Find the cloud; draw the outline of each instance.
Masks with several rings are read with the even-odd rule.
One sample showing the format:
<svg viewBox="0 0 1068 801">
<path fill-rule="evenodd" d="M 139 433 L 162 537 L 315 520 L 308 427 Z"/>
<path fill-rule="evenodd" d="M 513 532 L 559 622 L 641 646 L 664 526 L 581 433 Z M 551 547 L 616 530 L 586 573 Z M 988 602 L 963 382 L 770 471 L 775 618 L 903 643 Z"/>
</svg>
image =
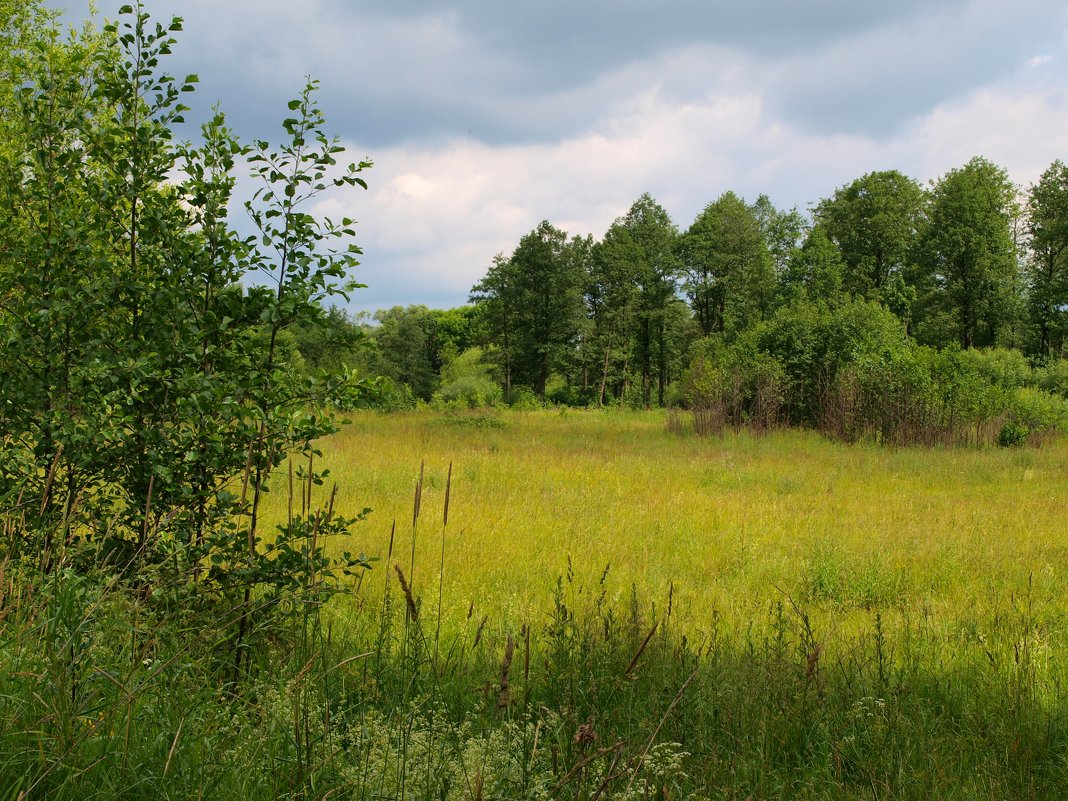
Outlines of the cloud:
<svg viewBox="0 0 1068 801">
<path fill-rule="evenodd" d="M 482 276 L 496 253 L 512 251 L 520 237 L 546 218 L 571 233 L 601 235 L 641 192 L 650 191 L 684 229 L 705 205 L 730 188 L 751 200 L 765 192 L 779 205 L 806 208 L 849 181 L 871 170 L 898 169 L 926 183 L 980 153 L 1008 169 L 1013 180 L 1027 186 L 1056 158 L 1068 153 L 1068 93 L 1061 91 L 1023 91 L 1018 83 L 1010 82 L 940 106 L 888 141 L 856 134 L 822 135 L 778 121 L 757 93 L 717 94 L 697 103 L 677 105 L 651 90 L 632 97 L 591 131 L 550 144 L 494 146 L 465 139 L 430 148 L 403 146 L 382 151 L 370 179 L 371 193 L 358 199 L 367 258 L 364 278 L 375 287 L 392 286 L 392 275 L 401 271 L 406 278 L 390 302 L 407 303 L 411 297 L 450 306 L 464 302 L 468 289 Z M 377 289 L 356 300 L 359 307 L 382 304 Z"/>
<path fill-rule="evenodd" d="M 877 169 L 897 169 L 926 182 L 980 153 L 1006 168 L 1024 186 L 1068 151 L 1068 80 L 1062 67 L 1068 46 L 1068 13 L 1060 0 L 905 0 L 893 3 L 859 3 L 854 0 L 760 0 L 750 3 L 697 0 L 592 0 L 513 4 L 484 0 L 456 3 L 379 0 L 261 0 L 182 0 L 186 29 L 167 68 L 176 73 L 200 72 L 201 88 L 193 103 L 203 114 L 217 97 L 243 137 L 271 138 L 307 73 L 323 79 L 320 101 L 330 124 L 358 159 L 370 155 L 377 165 L 367 176 L 370 192 L 325 199 L 321 211 L 358 218 L 365 257 L 360 277 L 371 286 L 355 298 L 357 308 L 417 302 L 446 306 L 461 303 L 497 252 L 508 251 L 544 218 L 575 234 L 599 235 L 645 190 L 653 194 L 685 229 L 703 206 L 730 188 L 750 199 L 767 192 L 779 206 L 806 208 L 853 178 Z"/>
</svg>

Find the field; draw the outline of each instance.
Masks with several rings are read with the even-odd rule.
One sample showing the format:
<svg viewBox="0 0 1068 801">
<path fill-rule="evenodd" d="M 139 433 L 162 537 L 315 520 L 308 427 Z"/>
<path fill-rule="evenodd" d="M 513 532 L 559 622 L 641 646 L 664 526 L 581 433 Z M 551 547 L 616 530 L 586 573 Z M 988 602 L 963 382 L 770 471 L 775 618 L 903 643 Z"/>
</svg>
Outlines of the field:
<svg viewBox="0 0 1068 801">
<path fill-rule="evenodd" d="M 313 506 L 326 504 L 337 481 L 336 507 L 351 515 L 374 508 L 334 550 L 362 550 L 376 559 L 373 569 L 322 608 L 314 569 L 272 610 L 254 608 L 248 638 L 235 647 L 234 625 L 209 601 L 146 583 L 124 592 L 115 577 L 83 577 L 71 570 L 7 592 L 0 616 L 0 799 L 345 799 L 651 801 L 974 799 L 1027 801 L 1068 797 L 1068 441 L 1033 449 L 903 449 L 837 444 L 800 430 L 704 439 L 679 431 L 660 413 L 543 412 L 359 414 L 314 457 L 333 474 L 313 491 Z M 275 474 L 266 522 L 280 523 L 289 516 L 288 469 Z M 422 464 L 423 480 L 416 525 L 412 513 Z"/>
<path fill-rule="evenodd" d="M 1029 593 L 1051 610 L 1068 606 L 1068 442 L 1041 449 L 893 449 L 864 445 L 844 446 L 801 431 L 755 437 L 744 432 L 712 439 L 668 434 L 662 413 L 607 414 L 570 411 L 483 416 L 358 416 L 339 434 L 323 443 L 324 459 L 338 485 L 339 507 L 351 513 L 370 505 L 374 513 L 354 530 L 353 546 L 385 559 L 393 520 L 396 524 L 395 560 L 410 570 L 413 497 L 421 463 L 426 468 L 416 539 L 414 589 L 426 599 L 437 599 L 445 484 L 450 463 L 453 471 L 448 525 L 444 537 L 444 612 L 447 621 L 466 616 L 471 604 L 516 627 L 543 613 L 558 578 L 572 572 L 581 584 L 598 583 L 606 569 L 609 599 L 626 600 L 634 586 L 643 598 L 665 608 L 670 594 L 675 618 L 686 630 L 706 629 L 713 612 L 738 623 L 777 600 L 813 601 L 839 618 L 858 611 L 923 612 L 935 619 L 952 620 L 1002 606 L 1012 594 Z M 367 579 L 373 586 L 386 571 Z"/>
<path fill-rule="evenodd" d="M 412 797 L 723 798 L 1068 798 L 1068 442 L 1039 449 L 903 449 L 835 444 L 805 431 L 706 439 L 671 432 L 662 414 L 550 412 L 359 417 L 322 447 L 343 508 L 353 513 L 370 504 L 374 514 L 355 529 L 355 544 L 381 559 L 350 603 L 335 605 L 329 624 L 373 655 L 353 677 L 369 708 L 388 709 L 386 763 L 411 764 Z M 382 755 L 364 742 L 366 771 L 378 774 L 385 796 L 406 782 L 381 764 Z M 402 628 L 396 614 L 405 607 L 394 570 L 399 565 L 412 583 Z M 421 463 L 425 470 L 413 551 L 413 501 Z M 447 486 L 450 515 L 442 525 Z"/>
</svg>

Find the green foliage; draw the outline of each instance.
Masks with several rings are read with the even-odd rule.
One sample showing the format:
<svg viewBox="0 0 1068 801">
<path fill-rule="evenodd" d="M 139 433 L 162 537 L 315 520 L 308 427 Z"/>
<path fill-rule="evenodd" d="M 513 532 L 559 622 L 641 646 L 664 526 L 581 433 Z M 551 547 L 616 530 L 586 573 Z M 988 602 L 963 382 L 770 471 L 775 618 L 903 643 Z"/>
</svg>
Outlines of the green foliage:
<svg viewBox="0 0 1068 801">
<path fill-rule="evenodd" d="M 935 184 L 931 194 L 930 222 L 922 243 L 927 286 L 926 314 L 929 318 L 941 311 L 962 348 L 995 346 L 1011 340 L 1019 311 L 1017 287 L 1016 250 L 1012 230 L 1017 213 L 1015 191 L 1004 170 L 978 156 L 959 169 L 950 171 Z M 921 319 L 917 324 L 922 336 L 929 339 L 936 333 Z"/>
<path fill-rule="evenodd" d="M 782 292 L 788 302 L 803 298 L 835 304 L 841 299 L 846 266 L 841 252 L 828 236 L 823 226 L 817 225 L 810 230 L 801 247 L 793 250 L 782 278 Z"/>
<path fill-rule="evenodd" d="M 832 436 L 850 441 L 867 437 L 895 444 L 984 443 L 996 440 L 1007 421 L 1038 438 L 1064 430 L 1062 400 L 1029 386 L 1036 380 L 1025 358 L 1017 351 L 998 349 L 985 350 L 935 349 L 919 346 L 906 335 L 901 321 L 881 304 L 852 300 L 830 308 L 802 300 L 785 307 L 761 325 L 729 345 L 719 338 L 705 339 L 695 351 L 687 379 L 687 401 L 694 414 L 697 433 L 713 433 L 728 425 L 764 429 L 785 423 L 816 428 Z"/>
<path fill-rule="evenodd" d="M 917 182 L 895 170 L 870 173 L 837 190 L 832 198 L 820 201 L 813 215 L 825 229 L 828 237 L 839 246 L 846 268 L 843 276 L 845 289 L 856 296 L 874 299 L 895 275 L 908 274 L 914 261 L 916 244 L 926 224 L 926 198 L 924 190 Z"/>
<path fill-rule="evenodd" d="M 537 228 L 523 237 L 510 258 L 498 256 L 485 278 L 472 289 L 471 300 L 483 308 L 482 319 L 505 381 L 505 397 L 510 399 L 513 385 L 527 385 L 543 400 L 551 373 L 569 370 L 581 334 L 583 316 L 582 293 L 588 266 L 590 241 L 576 237 L 568 240 L 566 233 L 543 221 Z"/>
<path fill-rule="evenodd" d="M 446 408 L 467 408 L 472 409 L 499 406 L 503 401 L 503 395 L 499 386 L 490 376 L 491 367 L 483 361 L 483 351 L 479 348 L 472 348 L 449 360 L 442 369 L 442 384 L 440 390 L 434 396 L 434 405 Z"/>
<path fill-rule="evenodd" d="M 1030 258 L 1025 269 L 1030 292 L 1029 301 L 1031 322 L 1037 333 L 1036 352 L 1044 358 L 1064 354 L 1068 332 L 1068 167 L 1058 159 L 1045 171 L 1036 185 L 1032 186 L 1028 201 L 1028 232 L 1030 236 Z"/>
<path fill-rule="evenodd" d="M 438 386 L 441 357 L 435 321 L 432 313 L 426 306 L 411 306 L 406 308 L 398 306 L 376 312 L 374 317 L 379 325 L 370 332 L 375 354 L 372 362 L 375 372 L 391 379 L 395 386 L 406 386 L 415 397 L 428 402 Z"/>
<path fill-rule="evenodd" d="M 735 332 L 743 330 L 758 321 L 769 308 L 774 284 L 771 258 L 760 222 L 750 208 L 734 192 L 727 192 L 704 209 L 680 240 L 678 246 L 686 276 L 684 287 L 703 335 L 726 331 Z"/>
<path fill-rule="evenodd" d="M 1034 371 L 1034 378 L 1037 386 L 1053 394 L 1068 399 L 1068 360 L 1061 359 L 1050 362 Z"/>
<path fill-rule="evenodd" d="M 1052 434 L 1068 434 L 1068 399 L 1033 387 L 1019 387 L 1011 394 L 1008 408 L 1011 422 L 1027 431 L 1028 436 L 1033 435 L 1040 438 Z"/>
<path fill-rule="evenodd" d="M 263 618 L 300 597 L 307 572 L 339 578 L 367 566 L 362 557 L 327 558 L 315 540 L 348 533 L 355 519 L 311 508 L 310 501 L 272 534 L 265 537 L 258 512 L 271 473 L 294 454 L 307 458 L 304 479 L 312 486 L 326 477 L 313 467 L 314 441 L 337 428 L 326 408 L 351 405 L 370 386 L 350 371 L 317 377 L 304 370 L 294 330 L 322 318 L 321 304 L 351 287 L 345 280 L 358 255 L 351 221 L 318 220 L 303 209 L 325 191 L 362 186 L 366 162 L 338 168 L 341 147 L 322 132 L 323 119 L 310 81 L 282 124 L 288 142 L 241 147 L 218 112 L 204 125 L 199 146 L 177 145 L 171 132 L 186 110 L 178 99 L 195 88 L 195 75 L 178 82 L 160 67 L 182 23 L 154 24 L 139 4 L 127 7 L 102 35 L 88 33 L 63 42 L 54 28 L 40 27 L 18 59 L 18 91 L 0 101 L 14 136 L 0 153 L 0 200 L 13 223 L 0 232 L 0 369 L 10 378 L 0 391 L 0 495 L 5 501 L 5 541 L 0 547 L 3 563 L 34 564 L 48 576 L 70 565 L 88 571 L 106 566 L 166 607 L 198 597 L 220 604 L 238 681 L 250 637 Z M 246 204 L 258 236 L 241 241 L 227 223 L 237 162 L 246 156 L 258 189 Z"/>
</svg>

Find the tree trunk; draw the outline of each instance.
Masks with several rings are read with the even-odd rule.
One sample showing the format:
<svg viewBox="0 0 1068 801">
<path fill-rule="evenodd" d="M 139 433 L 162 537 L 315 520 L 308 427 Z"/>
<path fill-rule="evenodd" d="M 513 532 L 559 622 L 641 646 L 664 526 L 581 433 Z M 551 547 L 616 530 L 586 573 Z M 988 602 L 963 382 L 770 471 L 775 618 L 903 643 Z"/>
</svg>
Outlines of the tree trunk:
<svg viewBox="0 0 1068 801">
<path fill-rule="evenodd" d="M 611 349 L 610 343 L 606 348 L 598 399 L 598 406 L 599 408 L 603 407 L 608 371 Z"/>
</svg>

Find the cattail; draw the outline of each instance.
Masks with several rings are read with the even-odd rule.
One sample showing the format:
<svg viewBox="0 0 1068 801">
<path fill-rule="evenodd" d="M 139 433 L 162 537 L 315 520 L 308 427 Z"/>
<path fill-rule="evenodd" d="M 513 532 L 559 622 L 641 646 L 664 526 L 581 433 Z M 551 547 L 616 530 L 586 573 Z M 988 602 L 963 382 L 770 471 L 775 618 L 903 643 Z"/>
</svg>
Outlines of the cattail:
<svg viewBox="0 0 1068 801">
<path fill-rule="evenodd" d="M 507 708 L 511 702 L 511 693 L 510 680 L 509 676 L 514 652 L 514 640 L 511 634 L 509 633 L 502 662 L 499 690 L 498 701 L 497 705 L 499 709 Z"/>
<path fill-rule="evenodd" d="M 447 527 L 451 489 L 451 480 L 453 465 L 450 461 L 447 478 L 444 502 L 443 525 Z"/>
<path fill-rule="evenodd" d="M 294 515 L 293 505 L 294 495 L 294 477 L 293 460 L 291 456 L 288 461 L 288 484 L 289 486 L 287 510 L 288 508 L 288 524 L 291 531 Z"/>
<path fill-rule="evenodd" d="M 477 648 L 481 640 L 486 623 L 488 619 L 488 615 L 484 615 L 478 626 L 472 647 Z"/>
<path fill-rule="evenodd" d="M 816 643 L 806 657 L 806 679 L 811 682 L 816 680 L 819 666 L 819 660 L 822 648 L 822 644 Z"/>
<path fill-rule="evenodd" d="M 40 513 L 43 515 L 47 506 L 53 483 L 63 451 L 63 443 L 59 443 L 53 460 L 47 475 L 42 497 Z"/>
<path fill-rule="evenodd" d="M 399 564 L 394 566 L 399 579 L 400 584 L 405 597 L 410 618 L 414 621 L 418 621 L 418 610 L 410 587 Z"/>
<path fill-rule="evenodd" d="M 637 665 L 640 658 L 646 648 L 657 630 L 659 623 L 656 622 L 644 639 L 630 662 L 624 674 L 624 678 L 628 677 Z"/>
<path fill-rule="evenodd" d="M 414 495 L 413 508 L 411 554 L 409 575 L 414 582 L 414 568 L 416 552 L 417 532 L 417 523 L 421 508 L 421 499 L 423 486 L 425 462 L 421 462 L 419 479 L 416 484 Z"/>
<path fill-rule="evenodd" d="M 529 688 L 530 649 L 530 628 L 529 624 L 524 624 L 523 628 L 524 640 L 524 684 Z"/>
</svg>

